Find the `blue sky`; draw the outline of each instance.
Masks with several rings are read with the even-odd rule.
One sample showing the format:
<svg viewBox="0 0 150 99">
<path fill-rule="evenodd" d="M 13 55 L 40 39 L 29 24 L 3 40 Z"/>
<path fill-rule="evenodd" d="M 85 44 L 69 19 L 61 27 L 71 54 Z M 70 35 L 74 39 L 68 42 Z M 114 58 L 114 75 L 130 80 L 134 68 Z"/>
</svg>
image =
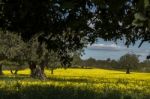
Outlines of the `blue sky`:
<svg viewBox="0 0 150 99">
<path fill-rule="evenodd" d="M 101 39 L 98 39 L 98 41 L 94 43 L 94 44 L 90 46 L 90 45 L 86 48 L 85 49 L 84 53 L 85 53 L 82 57 L 82 59 L 86 59 L 90 57 L 97 59 L 103 60 L 107 60 L 105 59 L 109 58 L 117 60 L 123 55 L 127 53 L 132 53 L 137 55 L 141 55 L 139 57 L 140 61 L 142 61 L 146 59 L 146 56 L 150 54 L 150 44 L 147 42 L 143 43 L 141 47 L 139 49 L 138 46 L 140 42 L 141 41 L 137 41 L 135 45 L 134 46 L 132 45 L 128 46 L 130 47 L 128 48 L 124 45 L 124 41 L 117 41 L 117 44 L 116 44 L 112 41 L 107 41 L 107 42 Z"/>
</svg>

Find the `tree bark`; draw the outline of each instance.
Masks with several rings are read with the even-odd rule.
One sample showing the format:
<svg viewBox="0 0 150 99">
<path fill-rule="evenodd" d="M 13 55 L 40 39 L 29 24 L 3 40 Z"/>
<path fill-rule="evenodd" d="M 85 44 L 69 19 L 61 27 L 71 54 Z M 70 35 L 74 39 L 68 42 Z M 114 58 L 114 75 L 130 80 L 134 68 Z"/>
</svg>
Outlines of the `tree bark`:
<svg viewBox="0 0 150 99">
<path fill-rule="evenodd" d="M 43 60 L 40 65 L 41 71 L 43 75 L 44 73 L 44 71 L 46 64 Z"/>
<path fill-rule="evenodd" d="M 51 68 L 51 74 L 53 74 L 54 68 Z"/>
<path fill-rule="evenodd" d="M 0 75 L 3 75 L 2 64 L 0 64 Z"/>
<path fill-rule="evenodd" d="M 36 66 L 35 62 L 29 62 L 29 67 L 31 71 L 30 77 L 31 75 L 31 77 L 35 77 Z"/>
<path fill-rule="evenodd" d="M 130 74 L 130 69 L 129 66 L 126 70 L 126 74 Z"/>
<path fill-rule="evenodd" d="M 44 69 L 45 65 L 43 66 L 42 64 L 42 67 L 40 63 L 40 66 L 36 66 L 36 63 L 34 62 L 30 62 L 29 65 L 29 67 L 31 71 L 31 75 L 29 75 L 33 78 L 42 79 L 40 80 L 45 80 L 45 78 Z"/>
</svg>

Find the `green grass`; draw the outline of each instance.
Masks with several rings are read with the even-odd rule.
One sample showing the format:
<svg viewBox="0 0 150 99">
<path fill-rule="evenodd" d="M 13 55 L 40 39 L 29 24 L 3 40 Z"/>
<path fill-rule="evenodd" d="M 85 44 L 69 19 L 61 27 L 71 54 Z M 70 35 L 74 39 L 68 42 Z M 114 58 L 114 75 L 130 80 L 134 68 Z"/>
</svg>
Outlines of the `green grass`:
<svg viewBox="0 0 150 99">
<path fill-rule="evenodd" d="M 4 75 L 0 77 L 0 99 L 150 99 L 150 73 L 139 73 L 133 72 L 130 74 L 125 74 L 125 72 L 111 70 L 97 69 L 56 69 L 53 75 L 51 75 L 49 70 L 46 70 L 45 72 L 48 78 L 44 81 L 39 80 L 30 78 L 29 75 L 30 71 L 28 70 L 23 70 L 18 72 L 18 75 L 11 75 L 9 71 L 4 71 Z"/>
</svg>

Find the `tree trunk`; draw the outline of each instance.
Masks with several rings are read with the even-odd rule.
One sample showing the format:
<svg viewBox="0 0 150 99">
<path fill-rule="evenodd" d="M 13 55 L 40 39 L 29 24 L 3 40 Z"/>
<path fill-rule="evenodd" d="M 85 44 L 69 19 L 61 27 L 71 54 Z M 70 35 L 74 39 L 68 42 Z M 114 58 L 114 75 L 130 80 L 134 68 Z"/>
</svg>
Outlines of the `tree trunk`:
<svg viewBox="0 0 150 99">
<path fill-rule="evenodd" d="M 54 68 L 51 68 L 51 74 L 53 74 Z"/>
<path fill-rule="evenodd" d="M 42 72 L 41 67 L 37 67 L 35 71 L 35 78 L 42 79 L 40 80 L 45 80 L 46 78 L 45 74 Z"/>
<path fill-rule="evenodd" d="M 42 61 L 40 65 L 41 70 L 42 74 L 44 74 L 44 70 L 46 65 L 46 62 Z"/>
<path fill-rule="evenodd" d="M 47 65 L 45 61 L 44 61 L 40 64 L 41 76 L 40 78 L 43 79 L 47 78 L 46 77 L 45 73 L 44 72 L 46 65 Z"/>
<path fill-rule="evenodd" d="M 12 75 L 13 74 L 17 75 L 18 69 L 17 69 L 13 72 L 12 68 L 10 71 Z"/>
<path fill-rule="evenodd" d="M 16 69 L 14 73 L 16 76 L 18 72 L 18 69 Z"/>
<path fill-rule="evenodd" d="M 130 69 L 129 66 L 126 70 L 126 74 L 130 74 Z"/>
<path fill-rule="evenodd" d="M 3 75 L 2 68 L 2 64 L 0 64 L 0 75 Z"/>
<path fill-rule="evenodd" d="M 37 78 L 42 80 L 46 80 L 44 79 L 46 78 L 44 72 L 44 67 L 46 66 L 41 66 L 40 64 L 40 68 L 38 65 L 37 67 L 35 62 L 30 62 L 29 65 L 29 67 L 31 71 L 31 77 L 33 78 Z"/>
<path fill-rule="evenodd" d="M 14 74 L 12 69 L 10 70 L 11 74 Z"/>
<path fill-rule="evenodd" d="M 33 77 L 35 77 L 36 65 L 34 62 L 30 62 L 29 65 L 29 69 L 30 67 L 31 72 L 30 76 Z"/>
</svg>

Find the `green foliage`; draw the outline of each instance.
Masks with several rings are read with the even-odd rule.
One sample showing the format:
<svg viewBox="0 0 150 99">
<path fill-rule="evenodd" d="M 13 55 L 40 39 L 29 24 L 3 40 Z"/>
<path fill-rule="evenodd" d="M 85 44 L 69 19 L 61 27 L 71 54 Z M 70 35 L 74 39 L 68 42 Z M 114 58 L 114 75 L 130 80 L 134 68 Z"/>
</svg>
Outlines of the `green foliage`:
<svg viewBox="0 0 150 99">
<path fill-rule="evenodd" d="M 148 60 L 145 60 L 142 62 L 148 66 L 150 64 L 150 60 L 146 59 Z"/>
<path fill-rule="evenodd" d="M 46 48 L 55 52 L 58 54 L 60 59 L 63 66 L 66 65 L 70 66 L 70 61 L 72 60 L 71 53 L 76 51 L 85 47 L 87 43 L 94 43 L 97 37 L 107 40 L 111 40 L 115 41 L 118 39 L 126 39 L 125 45 L 129 46 L 132 42 L 133 45 L 138 40 L 142 40 L 140 47 L 144 41 L 150 41 L 150 4 L 149 0 L 90 0 L 82 0 L 78 1 L 74 0 L 71 1 L 67 0 L 42 0 L 38 1 L 34 0 L 22 0 L 20 3 L 20 0 L 15 0 L 13 3 L 12 0 L 1 0 L 0 3 L 0 29 L 4 31 L 9 31 L 20 34 L 25 41 L 29 40 L 35 36 L 39 35 L 38 41 L 43 42 L 40 46 L 34 45 L 36 49 L 32 49 L 33 56 L 31 60 L 35 60 L 39 63 L 38 59 L 45 54 L 40 50 L 44 50 L 42 46 L 47 46 Z M 8 53 L 8 57 L 13 57 L 15 53 Z M 39 55 L 35 55 L 36 51 Z"/>
<path fill-rule="evenodd" d="M 45 49 L 46 45 L 45 47 L 44 44 L 40 44 L 40 42 L 39 42 L 37 37 L 36 36 L 34 37 L 29 41 L 27 43 L 27 49 L 26 47 L 27 51 L 26 55 L 27 57 L 27 61 L 30 62 L 30 61 L 33 62 L 37 62 L 35 63 L 40 64 L 41 60 L 44 56 L 47 50 L 45 52 L 46 47 Z"/>
<path fill-rule="evenodd" d="M 45 57 L 48 61 L 47 68 L 51 70 L 51 74 L 53 74 L 53 70 L 58 68 L 61 67 L 61 63 L 57 54 L 58 53 L 56 53 L 52 51 L 51 50 L 48 54 L 47 52 L 47 56 Z"/>
<path fill-rule="evenodd" d="M 28 40 L 37 35 L 41 34 L 39 37 L 40 41 L 45 42 L 46 45 L 48 45 L 48 49 L 59 53 L 61 61 L 64 65 L 69 64 L 71 60 L 70 55 L 70 51 L 74 52 L 84 47 L 87 42 L 92 43 L 99 37 L 105 40 L 112 40 L 116 41 L 118 39 L 126 39 L 125 45 L 129 46 L 132 42 L 134 44 L 137 40 L 148 41 L 150 40 L 150 22 L 149 17 L 150 7 L 149 0 L 91 0 L 82 0 L 78 1 L 74 0 L 71 1 L 67 0 L 42 0 L 38 1 L 34 0 L 22 0 L 20 3 L 20 0 L 16 0 L 13 2 L 10 0 L 0 0 L 0 23 L 1 21 L 0 28 L 4 31 L 13 31 L 16 33 L 20 33 L 24 40 Z"/>
<path fill-rule="evenodd" d="M 5 65 L 5 62 L 7 66 L 7 62 L 5 61 L 9 61 L 17 65 L 16 63 L 18 63 L 20 66 L 23 65 L 26 58 L 25 56 L 25 52 L 24 50 L 26 47 L 26 45 L 23 41 L 21 37 L 21 36 L 18 35 L 18 34 L 7 32 L 7 30 L 4 34 L 1 30 L 0 33 L 0 44 L 1 48 L 0 50 L 1 60 L 1 64 L 3 61 Z"/>
<path fill-rule="evenodd" d="M 96 62 L 97 61 L 93 58 L 89 58 L 85 61 L 85 65 L 86 64 L 89 66 L 93 66 Z"/>
<path fill-rule="evenodd" d="M 72 66 L 79 66 L 83 65 L 82 62 L 82 60 L 80 56 L 80 53 L 76 53 L 73 55 Z"/>
<path fill-rule="evenodd" d="M 122 57 L 120 57 L 119 61 L 120 65 L 124 68 L 128 68 L 126 67 L 131 68 L 136 68 L 137 64 L 138 66 L 139 61 L 138 56 L 134 54 L 127 54 L 123 55 Z"/>
</svg>

